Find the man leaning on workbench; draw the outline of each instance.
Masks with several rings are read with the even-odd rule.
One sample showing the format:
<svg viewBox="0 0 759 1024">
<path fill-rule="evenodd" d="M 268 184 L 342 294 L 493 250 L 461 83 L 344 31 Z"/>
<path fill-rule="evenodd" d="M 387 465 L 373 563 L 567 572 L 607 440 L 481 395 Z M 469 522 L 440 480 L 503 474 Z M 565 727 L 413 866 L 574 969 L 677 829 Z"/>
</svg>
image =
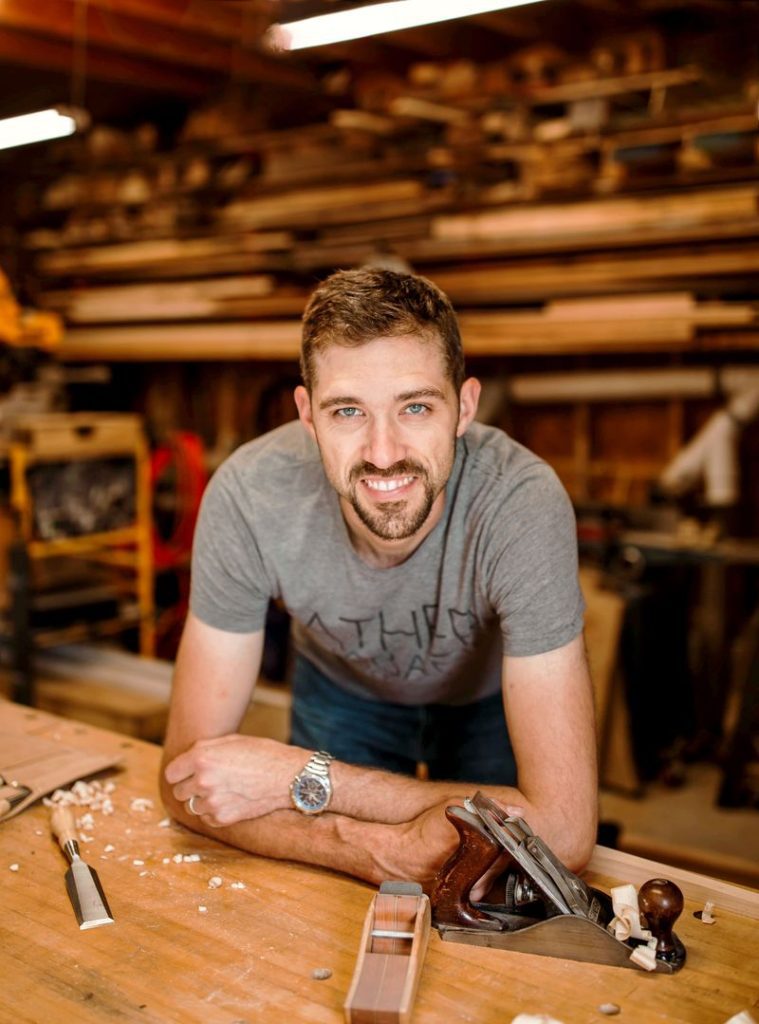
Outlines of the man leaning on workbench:
<svg viewBox="0 0 759 1024">
<path fill-rule="evenodd" d="M 186 826 L 257 854 L 324 865 L 376 883 L 387 878 L 430 880 L 459 841 L 443 810 L 480 788 L 529 824 L 573 871 L 585 865 L 595 842 L 597 803 L 593 700 L 582 636 L 583 602 L 577 578 L 577 546 L 572 506 L 551 468 L 501 431 L 475 422 L 480 384 L 466 375 L 457 318 L 446 296 L 422 277 L 375 268 L 334 273 L 315 291 L 303 315 L 302 385 L 294 391 L 299 419 L 242 446 L 218 469 L 204 496 L 193 552 L 191 607 L 177 658 L 162 774 L 162 792 L 168 810 Z M 292 682 L 292 744 L 237 733 L 259 672 L 267 607 L 271 598 L 281 599 L 292 617 L 296 660 Z M 429 779 L 416 777 L 419 763 L 427 764 Z"/>
</svg>

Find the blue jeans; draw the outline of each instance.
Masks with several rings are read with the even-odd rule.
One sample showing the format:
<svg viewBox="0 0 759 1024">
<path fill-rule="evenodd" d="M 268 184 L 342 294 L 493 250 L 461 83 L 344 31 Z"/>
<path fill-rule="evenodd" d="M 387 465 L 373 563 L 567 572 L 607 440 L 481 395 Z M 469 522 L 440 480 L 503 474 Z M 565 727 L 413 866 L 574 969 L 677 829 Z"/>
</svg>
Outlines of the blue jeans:
<svg viewBox="0 0 759 1024">
<path fill-rule="evenodd" d="M 516 766 L 509 738 L 500 693 L 465 706 L 431 705 L 409 706 L 364 699 L 345 692 L 328 679 L 310 662 L 299 656 L 295 663 L 292 685 L 291 743 L 311 749 L 326 750 L 341 761 L 414 775 L 420 762 L 426 764 L 430 779 L 460 781 L 483 784 L 516 785 Z"/>
</svg>

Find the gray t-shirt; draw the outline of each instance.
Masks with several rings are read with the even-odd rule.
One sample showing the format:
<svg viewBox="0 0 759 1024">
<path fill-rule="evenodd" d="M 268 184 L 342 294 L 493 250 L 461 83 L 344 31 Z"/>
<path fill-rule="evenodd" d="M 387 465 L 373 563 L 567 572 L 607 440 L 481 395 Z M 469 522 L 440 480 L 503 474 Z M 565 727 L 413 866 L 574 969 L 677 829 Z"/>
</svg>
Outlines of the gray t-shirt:
<svg viewBox="0 0 759 1024">
<path fill-rule="evenodd" d="M 551 467 L 499 430 L 474 422 L 459 441 L 441 520 L 403 564 L 382 570 L 368 566 L 353 550 L 336 494 L 325 477 L 317 446 L 297 420 L 242 446 L 217 470 L 204 495 L 193 549 L 191 609 L 202 622 L 233 633 L 262 630 L 270 598 L 280 598 L 292 616 L 295 648 L 340 687 L 361 696 L 404 704 L 464 704 L 499 691 L 502 655 L 526 656 L 557 649 L 582 630 L 584 605 L 577 578 L 577 546 L 573 507 Z"/>
</svg>

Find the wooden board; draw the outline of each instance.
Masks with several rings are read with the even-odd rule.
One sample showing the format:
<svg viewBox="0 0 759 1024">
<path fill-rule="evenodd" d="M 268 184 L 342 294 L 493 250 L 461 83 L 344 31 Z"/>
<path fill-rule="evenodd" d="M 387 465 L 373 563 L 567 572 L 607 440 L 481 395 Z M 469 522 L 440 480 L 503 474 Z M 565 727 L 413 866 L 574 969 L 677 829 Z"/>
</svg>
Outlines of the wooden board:
<svg viewBox="0 0 759 1024">
<path fill-rule="evenodd" d="M 462 238 L 487 238 L 500 236 L 548 233 L 554 235 L 564 232 L 575 237 L 587 232 L 609 232 L 665 227 L 671 224 L 681 227 L 756 216 L 759 191 L 751 185 L 728 189 L 675 193 L 659 197 L 634 197 L 559 204 L 511 207 L 468 214 L 439 216 L 433 220 L 432 229 L 433 237 L 443 239 Z"/>
<path fill-rule="evenodd" d="M 12 1021 L 73 1021 L 96 1024 L 111 1018 L 143 1024 L 226 1024 L 243 1020 L 282 1024 L 340 1024 L 372 887 L 326 870 L 251 856 L 177 827 L 160 827 L 164 814 L 157 797 L 158 747 L 10 704 L 0 704 L 0 728 L 59 735 L 63 743 L 76 737 L 89 748 L 122 754 L 125 769 L 114 776 L 113 815 L 96 815 L 84 853 L 97 870 L 116 920 L 112 927 L 79 932 L 62 882 L 66 866 L 48 831 L 47 811 L 38 804 L 0 827 L 2 838 L 3 913 L 0 924 L 3 1018 Z M 413 1024 L 504 1024 L 520 1013 L 546 1013 L 567 1024 L 600 1022 L 599 1003 L 617 1002 L 627 1024 L 723 1024 L 730 1016 L 756 1004 L 759 988 L 755 921 L 724 909 L 713 926 L 704 926 L 692 916 L 704 903 L 688 899 L 676 931 L 689 949 L 687 966 L 673 977 L 442 942 L 435 932 L 431 937 L 414 1009 Z M 629 860 L 622 856 L 610 870 L 616 881 L 627 881 Z M 322 982 L 312 977 L 315 968 L 327 968 L 332 975 Z M 139 811 L 134 798 L 153 800 L 153 806 Z M 208 889 L 211 876 L 223 878 L 219 889 Z M 172 859 L 193 854 L 201 860 L 177 863 Z M 243 882 L 245 889 L 232 889 L 231 882 Z"/>
<path fill-rule="evenodd" d="M 467 265 L 463 267 L 437 270 L 429 275 L 455 303 L 475 304 L 479 302 L 501 303 L 507 301 L 523 302 L 536 298 L 616 292 L 666 286 L 672 282 L 717 277 L 739 277 L 754 278 L 759 270 L 759 245 L 728 246 L 711 245 L 687 251 L 680 248 L 646 253 L 637 252 L 621 255 L 594 255 L 556 260 L 517 261 L 506 263 Z"/>
<path fill-rule="evenodd" d="M 207 360 L 232 359 L 278 359 L 297 360 L 300 349 L 301 326 L 298 320 L 280 321 L 234 322 L 205 324 L 197 323 L 145 326 L 79 328 L 68 331 L 61 349 L 61 358 L 72 360 L 102 359 L 152 361 L 199 359 Z"/>
<path fill-rule="evenodd" d="M 87 413 L 48 413 L 18 418 L 14 424 L 13 443 L 24 447 L 26 462 L 91 459 L 121 455 L 134 457 L 144 443 L 142 418 L 135 414 Z"/>
</svg>

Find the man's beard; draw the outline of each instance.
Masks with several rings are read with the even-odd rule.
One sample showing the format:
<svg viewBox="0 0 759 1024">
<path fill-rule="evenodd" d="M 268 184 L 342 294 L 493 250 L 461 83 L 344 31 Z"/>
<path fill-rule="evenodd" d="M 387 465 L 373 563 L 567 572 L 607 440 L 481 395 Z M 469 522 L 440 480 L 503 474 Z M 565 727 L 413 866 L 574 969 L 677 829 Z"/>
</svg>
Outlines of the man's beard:
<svg viewBox="0 0 759 1024">
<path fill-rule="evenodd" d="M 351 470 L 347 497 L 360 520 L 374 535 L 384 540 L 402 540 L 413 536 L 424 524 L 429 516 L 438 493 L 435 488 L 425 468 L 419 464 L 408 460 L 403 460 L 382 471 L 368 462 L 360 463 Z M 423 502 L 415 509 L 407 509 L 407 499 L 395 501 L 390 500 L 366 507 L 359 501 L 357 488 L 360 479 L 367 476 L 378 478 L 389 478 L 403 476 L 414 476 L 422 483 L 424 491 Z"/>
</svg>

